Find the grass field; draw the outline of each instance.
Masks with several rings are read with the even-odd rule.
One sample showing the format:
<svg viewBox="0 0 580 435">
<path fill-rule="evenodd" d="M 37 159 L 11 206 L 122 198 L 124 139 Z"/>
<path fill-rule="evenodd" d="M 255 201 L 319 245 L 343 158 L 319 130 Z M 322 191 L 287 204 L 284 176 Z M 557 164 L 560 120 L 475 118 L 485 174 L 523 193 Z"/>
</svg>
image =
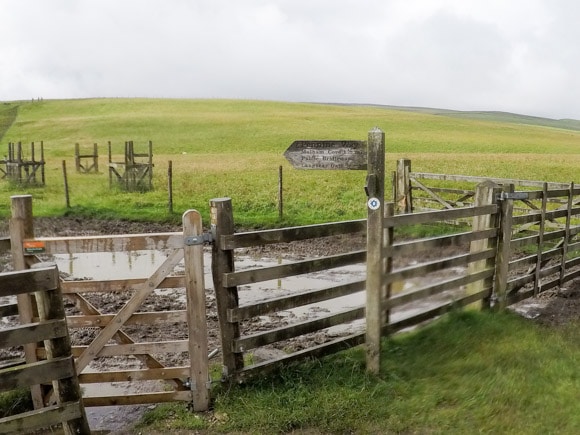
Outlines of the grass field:
<svg viewBox="0 0 580 435">
<path fill-rule="evenodd" d="M 450 114 L 388 108 L 243 101 L 207 100 L 88 99 L 83 100 L 6 103 L 0 105 L 0 146 L 15 141 L 45 143 L 47 187 L 21 188 L 0 179 L 0 217 L 10 216 L 10 194 L 32 193 L 35 215 L 70 215 L 178 222 L 184 209 L 197 208 L 208 222 L 208 200 L 229 195 L 233 200 L 236 224 L 247 227 L 265 227 L 365 217 L 364 171 L 302 171 L 291 168 L 281 154 L 296 139 L 366 139 L 367 132 L 376 125 L 386 132 L 387 171 L 394 170 L 396 158 L 410 157 L 415 171 L 570 182 L 578 178 L 580 159 L 580 133 L 574 120 L 557 123 L 512 115 Z M 135 433 L 194 431 L 205 433 L 281 433 L 302 430 L 311 434 L 334 433 L 579 433 L 580 425 L 576 404 L 579 389 L 577 324 L 554 328 L 544 327 L 509 313 L 454 313 L 417 332 L 384 339 L 380 376 L 369 376 L 364 369 L 364 350 L 360 347 L 317 361 L 285 368 L 274 376 L 230 388 L 215 383 L 213 412 L 203 415 L 189 412 L 184 404 L 160 406 L 146 415 L 145 427 Z M 126 193 L 109 189 L 106 168 L 106 142 L 111 141 L 118 161 L 125 140 L 133 140 L 138 148 L 154 141 L 155 190 L 144 193 Z M 73 174 L 75 142 L 88 151 L 94 142 L 99 143 L 101 174 Z M 167 213 L 166 173 L 168 160 L 174 161 L 175 214 Z M 284 167 L 285 191 L 285 219 L 279 223 L 277 212 L 278 166 Z M 61 161 L 68 162 L 72 209 L 65 208 Z"/>
<path fill-rule="evenodd" d="M 316 361 L 296 365 L 246 385 L 217 389 L 215 405 L 211 418 L 189 413 L 184 405 L 161 406 L 146 416 L 144 433 L 153 428 L 162 433 L 181 429 L 196 430 L 209 429 L 208 433 L 267 434 L 280 433 L 335 434 L 465 434 L 480 433 L 503 434 L 574 434 L 580 432 L 580 417 L 577 411 L 577 394 L 580 382 L 577 372 L 577 364 L 580 353 L 576 324 L 551 330 L 509 313 L 478 313 L 473 311 L 453 314 L 418 332 L 384 340 L 380 376 L 367 375 L 364 366 L 364 349 L 360 347 Z"/>
<path fill-rule="evenodd" d="M 0 216 L 8 217 L 10 208 L 9 195 L 32 193 L 35 215 L 72 215 L 164 221 L 178 221 L 183 211 L 190 208 L 199 209 L 207 223 L 209 199 L 227 196 L 233 199 L 236 224 L 248 227 L 263 227 L 358 218 L 365 216 L 364 171 L 309 171 L 293 169 L 283 157 L 283 152 L 294 140 L 335 139 L 365 140 L 370 129 L 377 126 L 386 132 L 387 172 L 394 170 L 396 158 L 411 158 L 414 171 L 518 178 L 568 182 L 576 179 L 580 160 L 580 132 L 562 128 L 513 123 L 514 117 L 506 117 L 504 123 L 497 114 L 492 121 L 373 107 L 266 102 L 261 101 L 132 99 L 89 99 L 3 103 L 0 110 L 1 146 L 7 148 L 7 142 L 22 142 L 27 153 L 30 143 L 44 141 L 47 184 L 44 188 L 17 187 L 0 180 Z M 134 140 L 136 152 L 145 152 L 147 141 L 153 140 L 154 166 L 154 190 L 146 193 L 126 193 L 109 189 L 107 169 L 107 142 L 112 141 L 114 161 L 120 161 L 126 140 Z M 74 174 L 74 145 L 78 141 L 82 151 L 91 152 L 93 142 L 99 145 L 101 174 Z M 174 215 L 167 212 L 167 167 L 170 159 L 173 163 L 174 181 Z M 277 193 L 279 165 L 284 167 L 284 220 L 278 223 Z M 67 163 L 72 208 L 66 210 L 63 182 L 62 159 Z"/>
</svg>

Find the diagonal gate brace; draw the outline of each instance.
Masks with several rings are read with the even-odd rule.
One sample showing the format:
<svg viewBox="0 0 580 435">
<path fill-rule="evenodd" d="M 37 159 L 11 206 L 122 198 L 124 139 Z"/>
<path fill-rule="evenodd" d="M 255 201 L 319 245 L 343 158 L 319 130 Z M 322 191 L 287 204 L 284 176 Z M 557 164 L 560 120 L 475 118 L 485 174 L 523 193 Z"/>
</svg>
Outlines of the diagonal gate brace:
<svg viewBox="0 0 580 435">
<path fill-rule="evenodd" d="M 147 281 L 142 284 L 135 294 L 115 316 L 107 326 L 101 330 L 99 334 L 77 359 L 77 373 L 81 373 L 91 360 L 97 357 L 99 353 L 110 339 L 114 336 L 144 301 L 158 286 L 163 280 L 183 258 L 184 254 L 182 249 L 176 249 L 164 262 Z"/>
</svg>

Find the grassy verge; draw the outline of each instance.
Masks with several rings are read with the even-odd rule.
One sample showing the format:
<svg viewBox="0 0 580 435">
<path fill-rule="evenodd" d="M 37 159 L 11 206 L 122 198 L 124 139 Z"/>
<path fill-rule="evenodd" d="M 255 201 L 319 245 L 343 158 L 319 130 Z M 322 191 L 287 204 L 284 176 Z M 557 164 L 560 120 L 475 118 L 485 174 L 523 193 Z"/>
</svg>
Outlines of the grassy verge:
<svg viewBox="0 0 580 435">
<path fill-rule="evenodd" d="M 217 388 L 214 412 L 204 417 L 188 413 L 182 405 L 162 406 L 145 418 L 144 428 L 165 431 L 181 429 L 244 433 L 280 433 L 299 429 L 316 433 L 579 433 L 580 423 L 576 402 L 580 381 L 576 371 L 580 350 L 574 325 L 558 329 L 548 329 L 511 314 L 464 312 L 453 314 L 420 331 L 385 340 L 382 355 L 381 375 L 376 377 L 365 374 L 363 348 L 357 348 L 324 359 L 287 368 L 273 376 L 230 389 Z"/>
<path fill-rule="evenodd" d="M 34 213 L 40 216 L 68 215 L 177 222 L 185 209 L 196 208 L 209 220 L 209 199 L 227 196 L 233 198 L 235 222 L 243 227 L 267 227 L 361 218 L 365 216 L 364 171 L 309 171 L 293 169 L 283 157 L 283 153 L 293 141 L 303 139 L 348 139 L 365 140 L 370 129 L 377 125 L 386 132 L 387 173 L 395 169 L 396 158 L 411 158 L 413 171 L 531 179 L 568 182 L 575 179 L 580 161 L 580 132 L 539 126 L 466 119 L 369 107 L 247 101 L 201 100 L 90 99 L 58 101 L 23 102 L 18 105 L 18 113 L 2 139 L 4 143 L 22 141 L 27 154 L 31 142 L 44 142 L 46 165 L 46 188 L 18 187 L 0 179 L 0 218 L 10 215 L 9 195 L 31 193 L 34 198 Z M 153 140 L 154 166 L 154 191 L 142 193 L 127 193 L 109 188 L 107 168 L 107 142 L 111 140 L 114 161 L 122 161 L 123 143 L 133 139 L 136 152 L 144 152 L 148 141 Z M 82 151 L 92 151 L 93 142 L 99 145 L 100 174 L 75 174 L 74 169 L 74 145 L 78 141 Z M 278 166 L 284 167 L 284 219 L 278 220 Z M 174 214 L 168 212 L 167 169 L 170 159 L 173 163 Z M 65 207 L 62 167 L 62 160 L 67 162 L 71 208 Z M 387 193 L 391 189 L 387 179 Z"/>
</svg>

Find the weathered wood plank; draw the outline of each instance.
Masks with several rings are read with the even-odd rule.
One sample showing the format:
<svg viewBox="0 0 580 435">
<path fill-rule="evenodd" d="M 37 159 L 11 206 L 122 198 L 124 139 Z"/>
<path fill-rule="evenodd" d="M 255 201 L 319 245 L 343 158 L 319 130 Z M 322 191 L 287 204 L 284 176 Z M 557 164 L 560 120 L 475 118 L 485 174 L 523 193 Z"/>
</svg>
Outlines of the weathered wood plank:
<svg viewBox="0 0 580 435">
<path fill-rule="evenodd" d="M 486 288 L 477 293 L 447 302 L 438 305 L 426 311 L 393 322 L 383 328 L 383 334 L 392 334 L 403 329 L 417 325 L 421 323 L 438 317 L 458 308 L 466 306 L 490 297 L 492 290 L 491 288 Z"/>
<path fill-rule="evenodd" d="M 49 360 L 41 361 L 5 369 L 0 370 L 0 391 L 7 391 L 39 384 L 48 384 L 55 380 L 75 376 L 74 367 L 72 363 L 72 357 L 62 357 Z"/>
<path fill-rule="evenodd" d="M 497 236 L 498 230 L 495 228 L 478 231 L 471 231 L 450 235 L 434 237 L 426 239 L 414 240 L 396 243 L 392 246 L 393 256 L 413 254 L 429 250 L 450 246 L 455 246 L 474 241 Z"/>
<path fill-rule="evenodd" d="M 366 231 L 366 219 L 303 226 L 241 233 L 221 236 L 222 249 L 227 250 L 278 243 L 285 243 L 323 237 L 346 234 L 363 233 Z"/>
<path fill-rule="evenodd" d="M 469 207 L 450 210 L 439 210 L 417 213 L 401 215 L 385 218 L 384 224 L 388 227 L 399 227 L 405 225 L 412 225 L 428 223 L 434 223 L 462 218 L 466 218 L 484 215 L 494 214 L 498 212 L 498 205 L 487 205 L 489 206 L 475 207 Z"/>
<path fill-rule="evenodd" d="M 256 376 L 262 376 L 273 371 L 283 365 L 296 361 L 300 361 L 309 358 L 320 358 L 324 356 L 336 353 L 342 350 L 346 350 L 361 344 L 365 342 L 365 333 L 362 332 L 339 338 L 332 341 L 301 350 L 278 358 L 262 362 L 249 366 L 245 367 L 236 373 L 236 380 L 240 382 L 244 381 Z"/>
<path fill-rule="evenodd" d="M 53 267 L 31 270 L 24 270 L 2 273 L 0 276 L 0 297 L 30 293 L 37 291 L 55 290 L 58 286 L 58 276 L 55 272 L 55 267 Z"/>
<path fill-rule="evenodd" d="M 491 248 L 484 251 L 471 254 L 465 254 L 446 258 L 394 270 L 392 273 L 385 277 L 386 283 L 392 283 L 397 281 L 425 276 L 425 274 L 453 267 L 464 266 L 472 262 L 493 258 L 495 255 L 495 249 Z"/>
<path fill-rule="evenodd" d="M 385 133 L 377 127 L 368 132 L 368 173 L 365 188 L 369 201 L 367 210 L 366 266 L 367 270 L 365 307 L 366 333 L 365 343 L 366 363 L 367 372 L 377 375 L 380 371 L 381 349 L 381 330 L 384 314 L 383 301 L 385 287 L 384 278 L 386 271 L 386 262 L 383 252 L 385 244 L 385 231 L 384 220 L 386 210 L 390 210 L 392 216 L 393 208 L 385 208 Z M 371 200 L 376 206 L 371 206 Z"/>
<path fill-rule="evenodd" d="M 143 355 L 169 353 L 188 352 L 188 340 L 178 340 L 176 341 L 154 342 L 147 342 L 128 344 L 123 344 L 107 345 L 101 348 L 96 357 L 134 355 Z M 88 346 L 73 346 L 72 349 L 73 355 L 80 357 L 87 350 Z"/>
<path fill-rule="evenodd" d="M 32 433 L 36 430 L 44 428 L 48 428 L 70 420 L 76 419 L 81 417 L 80 406 L 78 402 L 64 403 L 60 405 L 41 408 L 36 410 L 23 413 L 13 416 L 0 419 L 0 434 Z M 89 432 L 86 432 L 82 435 L 89 435 Z"/>
<path fill-rule="evenodd" d="M 29 324 L 5 328 L 0 331 L 0 348 L 5 347 L 17 346 L 29 343 L 35 343 L 59 337 L 65 336 L 68 332 L 65 319 L 61 320 L 51 320 L 43 322 L 29 323 Z"/>
<path fill-rule="evenodd" d="M 564 285 L 563 284 L 566 273 L 566 259 L 570 250 L 568 248 L 570 240 L 570 230 L 572 215 L 573 197 L 574 183 L 572 182 L 569 187 L 568 192 L 568 200 L 566 206 L 567 214 L 565 222 L 565 235 L 562 241 L 562 248 L 560 278 L 560 286 Z"/>
<path fill-rule="evenodd" d="M 153 380 L 166 380 L 176 378 L 188 378 L 190 374 L 190 366 L 186 367 L 169 367 L 158 369 L 130 370 L 114 371 L 109 371 L 93 373 L 85 373 L 79 375 L 79 381 L 83 384 L 117 382 L 127 382 Z"/>
<path fill-rule="evenodd" d="M 182 311 L 151 312 L 145 313 L 134 313 L 125 323 L 125 325 L 146 325 L 187 322 L 186 313 L 183 309 Z M 70 328 L 93 327 L 105 327 L 113 320 L 114 316 L 112 313 L 108 315 L 81 315 L 67 316 L 67 323 Z"/>
<path fill-rule="evenodd" d="M 349 253 L 301 261 L 280 265 L 246 270 L 238 272 L 225 273 L 223 277 L 225 287 L 231 287 L 297 275 L 316 272 L 323 270 L 355 264 L 364 262 L 366 258 L 366 250 L 362 250 Z"/>
<path fill-rule="evenodd" d="M 428 186 L 429 190 L 434 191 L 432 192 L 447 193 L 457 195 L 463 195 L 468 197 L 472 197 L 475 193 L 475 191 L 473 190 L 462 189 L 452 188 L 438 187 L 434 187 Z M 463 198 L 466 199 L 468 198 Z"/>
<path fill-rule="evenodd" d="M 163 403 L 181 401 L 191 402 L 192 398 L 192 394 L 191 391 L 173 391 L 171 392 L 161 392 L 137 394 L 131 394 L 120 396 L 111 396 L 95 397 L 87 396 L 83 397 L 83 402 L 85 407 L 104 406 L 116 406 L 133 405 L 148 404 Z"/>
<path fill-rule="evenodd" d="M 418 288 L 410 292 L 400 293 L 391 297 L 387 303 L 387 307 L 391 309 L 408 303 L 423 299 L 427 297 L 435 295 L 448 290 L 452 290 L 471 283 L 493 277 L 494 273 L 494 269 L 488 269 L 470 275 L 466 275 L 458 278 L 447 279 L 434 284 Z"/>
<path fill-rule="evenodd" d="M 509 271 L 514 271 L 518 269 L 519 268 L 527 266 L 536 262 L 536 255 L 532 254 L 509 262 Z"/>
<path fill-rule="evenodd" d="M 337 286 L 328 287 L 321 289 L 304 292 L 292 295 L 269 299 L 263 302 L 250 305 L 240 306 L 240 307 L 228 310 L 228 322 L 237 322 L 257 316 L 264 315 L 274 312 L 288 309 L 323 301 L 347 295 L 365 290 L 366 280 L 361 280 Z"/>
<path fill-rule="evenodd" d="M 110 292 L 129 291 L 134 290 L 143 285 L 147 278 L 135 278 L 133 279 L 95 281 L 84 280 L 76 281 L 62 281 L 61 284 L 62 290 L 64 294 L 77 293 L 96 292 L 103 293 Z M 158 289 L 171 288 L 181 288 L 185 287 L 185 281 L 184 276 L 171 276 L 164 278 L 157 287 Z"/>
<path fill-rule="evenodd" d="M 196 412 L 208 410 L 210 401 L 209 390 L 210 380 L 208 354 L 208 345 L 204 275 L 204 260 L 203 245 L 184 245 L 185 282 L 186 288 L 188 340 L 189 345 L 190 369 L 189 375 L 191 382 L 191 387 L 193 398 L 193 408 Z M 201 214 L 195 210 L 188 210 L 183 215 L 182 222 L 185 237 L 199 237 L 203 232 Z"/>
<path fill-rule="evenodd" d="M 541 211 L 542 210 L 529 214 L 514 216 L 513 219 L 513 225 L 522 225 L 528 223 L 540 223 L 542 214 Z M 565 218 L 568 213 L 566 209 L 559 209 L 561 210 L 546 211 L 545 215 L 545 219 L 552 221 L 559 218 Z M 580 213 L 580 208 L 576 208 L 572 210 L 572 214 L 576 214 Z"/>
<path fill-rule="evenodd" d="M 426 179 L 437 180 L 460 181 L 475 183 L 480 183 L 488 180 L 498 184 L 513 184 L 518 186 L 533 187 L 541 187 L 544 182 L 542 181 L 527 180 L 500 178 L 495 178 L 476 176 L 457 175 L 447 174 L 441 174 L 417 172 L 410 172 L 411 177 Z M 550 182 L 548 186 L 555 188 L 565 188 L 569 185 L 566 183 Z"/>
<path fill-rule="evenodd" d="M 227 286 L 225 279 L 225 274 L 235 272 L 234 250 L 222 247 L 222 236 L 234 235 L 234 226 L 232 202 L 230 198 L 215 198 L 210 201 L 210 210 L 212 230 L 216 239 L 212 247 L 212 262 L 211 266 L 214 285 L 220 330 L 222 349 L 223 375 L 226 379 L 244 366 L 243 354 L 232 352 L 231 342 L 240 336 L 239 324 L 227 322 L 227 310 L 240 306 L 237 286 Z"/>
<path fill-rule="evenodd" d="M 235 352 L 245 352 L 252 349 L 305 334 L 355 320 L 364 318 L 365 309 L 364 305 L 353 309 L 343 311 L 316 319 L 298 323 L 292 325 L 250 335 L 241 337 L 233 342 L 233 348 Z"/>
<path fill-rule="evenodd" d="M 515 249 L 530 245 L 537 246 L 539 242 L 539 236 L 537 235 L 530 236 L 514 239 L 510 242 L 510 249 Z M 549 241 L 561 238 L 566 235 L 565 229 L 556 231 L 544 233 L 543 240 L 545 241 Z"/>
<path fill-rule="evenodd" d="M 167 233 L 150 233 L 130 235 L 81 236 L 77 237 L 49 237 L 29 239 L 23 240 L 26 242 L 35 242 L 44 243 L 45 254 L 63 254 L 128 251 L 148 250 L 178 249 L 183 247 L 183 234 L 178 232 L 169 232 Z"/>
</svg>

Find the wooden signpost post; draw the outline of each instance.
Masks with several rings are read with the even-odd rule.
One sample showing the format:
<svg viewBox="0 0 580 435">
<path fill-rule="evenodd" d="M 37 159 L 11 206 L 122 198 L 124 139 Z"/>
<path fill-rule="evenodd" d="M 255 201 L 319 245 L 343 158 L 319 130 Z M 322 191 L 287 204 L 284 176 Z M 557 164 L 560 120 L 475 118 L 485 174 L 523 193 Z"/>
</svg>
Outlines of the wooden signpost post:
<svg viewBox="0 0 580 435">
<path fill-rule="evenodd" d="M 377 128 L 373 128 L 368 134 L 368 142 L 347 140 L 343 141 L 336 140 L 314 141 L 294 141 L 286 151 L 284 155 L 294 168 L 303 169 L 326 170 L 368 170 L 365 190 L 368 198 L 367 205 L 367 268 L 366 291 L 366 351 L 367 371 L 378 374 L 380 366 L 380 348 L 384 301 L 382 295 L 386 294 L 384 285 L 385 265 L 383 251 L 384 223 L 385 139 L 384 132 Z"/>
</svg>

